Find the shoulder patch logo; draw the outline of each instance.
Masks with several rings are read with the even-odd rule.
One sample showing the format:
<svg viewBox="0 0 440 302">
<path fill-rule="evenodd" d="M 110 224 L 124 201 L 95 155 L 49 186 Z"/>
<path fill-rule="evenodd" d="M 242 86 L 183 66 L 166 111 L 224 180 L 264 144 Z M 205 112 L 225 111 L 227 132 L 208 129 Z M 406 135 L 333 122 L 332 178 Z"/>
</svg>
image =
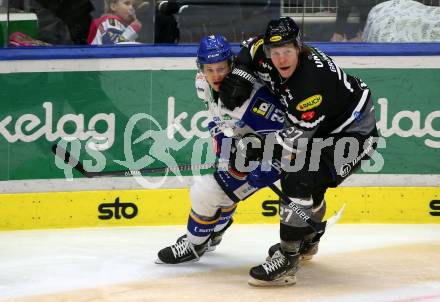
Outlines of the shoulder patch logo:
<svg viewBox="0 0 440 302">
<path fill-rule="evenodd" d="M 307 111 L 314 108 L 319 106 L 322 102 L 322 96 L 319 94 L 317 94 L 307 98 L 299 103 L 296 107 L 297 110 L 300 111 Z"/>
<path fill-rule="evenodd" d="M 278 35 L 276 35 L 271 37 L 270 37 L 269 41 L 272 42 L 277 42 L 283 39 L 282 38 L 282 37 Z"/>
<path fill-rule="evenodd" d="M 309 121 L 314 118 L 315 114 L 315 111 L 309 111 L 302 113 L 301 118 L 301 119 L 305 121 Z"/>
<path fill-rule="evenodd" d="M 265 118 L 268 118 L 273 109 L 273 105 L 269 103 L 258 97 L 254 104 L 252 108 L 252 111 L 255 115 L 256 114 Z"/>
<path fill-rule="evenodd" d="M 254 57 L 257 50 L 263 43 L 265 41 L 262 39 L 260 39 L 254 43 L 251 48 L 252 57 Z"/>
</svg>

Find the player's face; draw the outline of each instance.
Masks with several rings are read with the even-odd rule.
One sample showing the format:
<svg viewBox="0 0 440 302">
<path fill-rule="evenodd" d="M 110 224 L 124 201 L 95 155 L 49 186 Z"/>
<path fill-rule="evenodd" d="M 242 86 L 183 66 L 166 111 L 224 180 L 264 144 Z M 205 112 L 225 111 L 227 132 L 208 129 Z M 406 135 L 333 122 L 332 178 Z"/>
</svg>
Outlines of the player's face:
<svg viewBox="0 0 440 302">
<path fill-rule="evenodd" d="M 284 78 L 289 78 L 295 71 L 298 64 L 298 59 L 299 49 L 292 44 L 287 44 L 282 46 L 273 48 L 270 49 L 270 53 L 271 59 L 274 65 L 280 74 Z"/>
<path fill-rule="evenodd" d="M 231 71 L 229 66 L 228 61 L 223 61 L 221 62 L 209 64 L 204 64 L 203 69 L 203 74 L 204 74 L 207 81 L 211 87 L 211 88 L 217 92 L 219 91 L 221 82 L 225 77 Z"/>
<path fill-rule="evenodd" d="M 133 18 L 134 7 L 133 6 L 133 0 L 120 0 L 115 3 L 112 3 L 110 7 L 114 14 L 120 17 L 126 21 L 126 22 L 130 22 Z"/>
</svg>

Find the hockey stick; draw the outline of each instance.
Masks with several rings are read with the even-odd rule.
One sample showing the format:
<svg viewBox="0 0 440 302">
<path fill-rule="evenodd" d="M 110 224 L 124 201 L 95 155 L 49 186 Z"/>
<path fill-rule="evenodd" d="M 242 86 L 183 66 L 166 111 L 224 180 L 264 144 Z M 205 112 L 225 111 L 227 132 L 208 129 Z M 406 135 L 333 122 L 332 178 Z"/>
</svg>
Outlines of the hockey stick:
<svg viewBox="0 0 440 302">
<path fill-rule="evenodd" d="M 128 170 L 119 170 L 95 172 L 86 171 L 82 164 L 65 149 L 56 143 L 51 149 L 55 155 L 64 160 L 64 162 L 70 165 L 85 177 L 90 178 L 112 176 L 136 176 L 146 174 L 163 173 L 171 171 L 186 171 L 194 169 L 206 169 L 219 167 L 219 163 L 210 163 L 194 165 L 188 164 L 171 167 L 145 168 L 136 171 Z M 303 211 L 292 202 L 290 201 L 289 197 L 280 190 L 274 184 L 270 184 L 269 187 L 273 192 L 277 194 L 282 201 L 290 207 L 293 211 L 319 234 L 323 234 L 326 229 L 336 223 L 340 218 L 345 207 L 345 205 L 334 215 L 326 221 L 320 222 L 315 222 Z"/>
<path fill-rule="evenodd" d="M 285 203 L 290 208 L 303 220 L 316 231 L 318 235 L 322 235 L 326 230 L 328 228 L 335 224 L 340 218 L 345 208 L 345 203 L 342 207 L 335 215 L 331 216 L 328 220 L 321 222 L 317 222 L 315 221 L 293 202 L 292 202 L 288 196 L 283 193 L 280 189 L 273 184 L 270 184 L 269 187 L 280 197 L 281 201 Z"/>
<path fill-rule="evenodd" d="M 123 170 L 115 170 L 109 171 L 91 172 L 87 171 L 79 161 L 79 160 L 71 155 L 70 152 L 65 149 L 59 145 L 56 144 L 52 146 L 52 152 L 58 157 L 62 159 L 73 168 L 87 178 L 119 176 L 137 176 L 146 174 L 165 173 L 172 171 L 187 171 L 195 169 L 206 169 L 215 168 L 219 166 L 217 163 L 209 163 L 193 165 L 190 164 L 180 165 L 172 167 L 143 168 L 138 170 L 131 170 L 127 169 Z"/>
</svg>

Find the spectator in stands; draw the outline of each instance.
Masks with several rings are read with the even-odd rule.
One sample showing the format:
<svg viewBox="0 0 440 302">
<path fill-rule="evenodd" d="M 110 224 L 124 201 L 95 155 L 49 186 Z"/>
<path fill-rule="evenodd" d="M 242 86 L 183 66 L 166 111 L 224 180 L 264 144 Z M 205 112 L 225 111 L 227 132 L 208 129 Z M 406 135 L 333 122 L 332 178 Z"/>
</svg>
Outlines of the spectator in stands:
<svg viewBox="0 0 440 302">
<path fill-rule="evenodd" d="M 134 43 L 142 26 L 141 22 L 137 20 L 133 4 L 133 0 L 105 0 L 104 15 L 97 19 L 93 20 L 89 31 L 89 35 L 87 40 L 88 44 L 98 45 L 105 44 Z"/>
<path fill-rule="evenodd" d="M 161 1 L 157 6 L 156 11 L 155 28 L 154 43 L 160 43 L 177 44 L 179 41 L 180 33 L 177 20 L 175 16 L 179 11 L 180 5 L 174 0 L 168 1 Z"/>
<path fill-rule="evenodd" d="M 56 45 L 63 44 L 87 44 L 86 41 L 90 24 L 92 20 L 91 12 L 95 9 L 93 5 L 89 0 L 9 0 L 9 6 L 28 12 L 32 12 L 36 14 L 38 19 L 38 37 L 33 37 L 45 42 Z"/>
<path fill-rule="evenodd" d="M 330 41 L 335 42 L 345 42 L 349 41 L 356 42 L 361 41 L 363 28 L 364 28 L 370 9 L 374 5 L 375 1 L 371 0 L 339 0 L 338 3 L 336 18 L 335 30 L 330 40 Z M 357 25 L 356 23 L 355 36 L 350 38 L 349 34 L 350 30 L 348 22 L 348 18 L 353 8 L 357 9 L 359 16 L 359 22 Z"/>
<path fill-rule="evenodd" d="M 368 42 L 440 42 L 440 7 L 436 6 L 428 6 L 416 1 L 406 0 L 393 0 L 391 1 L 386 1 L 375 6 L 371 10 L 363 34 L 363 41 Z"/>
</svg>

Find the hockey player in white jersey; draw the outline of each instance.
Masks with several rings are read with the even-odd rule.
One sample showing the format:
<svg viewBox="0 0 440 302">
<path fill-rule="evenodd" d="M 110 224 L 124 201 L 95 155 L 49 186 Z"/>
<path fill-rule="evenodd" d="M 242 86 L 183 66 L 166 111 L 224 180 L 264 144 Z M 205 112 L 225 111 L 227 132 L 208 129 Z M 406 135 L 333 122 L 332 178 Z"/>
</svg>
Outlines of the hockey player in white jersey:
<svg viewBox="0 0 440 302">
<path fill-rule="evenodd" d="M 230 46 L 226 39 L 220 35 L 207 36 L 201 40 L 197 55 L 197 63 L 199 71 L 196 77 L 196 87 L 198 96 L 204 101 L 212 119 L 209 123 L 208 127 L 214 140 L 214 151 L 221 164 L 227 161 L 227 168 L 219 168 L 212 174 L 202 176 L 194 183 L 190 190 L 191 206 L 187 226 L 186 234 L 178 238 L 177 243 L 159 250 L 156 263 L 176 264 L 199 260 L 206 251 L 211 251 L 220 243 L 223 234 L 230 225 L 238 202 L 245 199 L 258 190 L 257 186 L 261 173 L 275 181 L 279 180 L 280 174 L 279 162 L 270 163 L 270 169 L 261 169 L 261 162 L 256 170 L 245 173 L 239 171 L 236 166 L 238 154 L 240 149 L 247 153 L 241 157 L 253 160 L 259 157 L 254 155 L 263 148 L 243 148 L 243 142 L 247 142 L 275 131 L 279 130 L 283 127 L 284 119 L 283 108 L 280 102 L 268 89 L 259 83 L 255 83 L 250 97 L 239 107 L 230 110 L 228 104 L 223 104 L 218 96 L 221 81 L 231 70 L 234 57 Z M 238 146 L 241 141 L 241 147 Z"/>
</svg>

